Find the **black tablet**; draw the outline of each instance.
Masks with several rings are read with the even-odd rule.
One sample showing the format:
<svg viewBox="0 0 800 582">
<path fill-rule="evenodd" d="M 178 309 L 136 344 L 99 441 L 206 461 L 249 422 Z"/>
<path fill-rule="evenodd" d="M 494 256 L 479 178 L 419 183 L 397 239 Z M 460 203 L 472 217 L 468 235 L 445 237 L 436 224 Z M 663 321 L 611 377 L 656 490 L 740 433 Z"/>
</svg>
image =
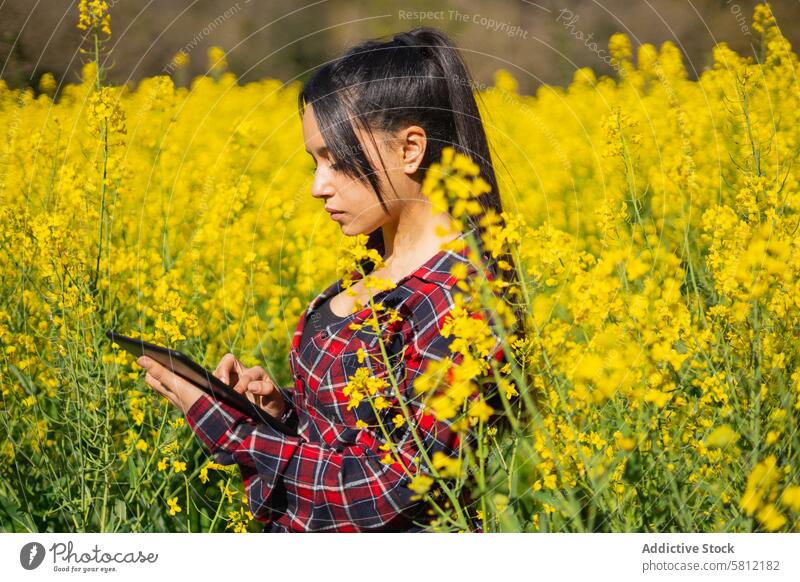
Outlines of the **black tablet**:
<svg viewBox="0 0 800 582">
<path fill-rule="evenodd" d="M 105 334 L 109 339 L 138 358 L 144 355 L 152 359 L 179 376 L 199 387 L 216 400 L 222 401 L 254 419 L 268 424 L 280 432 L 289 436 L 297 436 L 297 432 L 278 419 L 270 415 L 252 402 L 229 386 L 184 354 L 176 350 L 157 345 L 119 334 L 111 330 L 107 330 Z"/>
</svg>

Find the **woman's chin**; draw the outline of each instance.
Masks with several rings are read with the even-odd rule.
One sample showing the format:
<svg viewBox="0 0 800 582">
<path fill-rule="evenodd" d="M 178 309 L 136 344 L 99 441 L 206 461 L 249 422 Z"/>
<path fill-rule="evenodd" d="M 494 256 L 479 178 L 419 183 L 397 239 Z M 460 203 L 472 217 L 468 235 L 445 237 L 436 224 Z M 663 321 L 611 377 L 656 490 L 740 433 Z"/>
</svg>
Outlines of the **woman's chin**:
<svg viewBox="0 0 800 582">
<path fill-rule="evenodd" d="M 356 236 L 360 234 L 369 235 L 370 231 L 366 230 L 356 221 L 348 219 L 338 220 L 342 233 L 348 236 Z"/>
<path fill-rule="evenodd" d="M 345 221 L 346 222 L 340 222 L 340 225 L 342 233 L 347 236 L 356 236 L 362 234 L 369 235 L 369 232 L 365 232 L 361 229 L 349 222 Z"/>
</svg>

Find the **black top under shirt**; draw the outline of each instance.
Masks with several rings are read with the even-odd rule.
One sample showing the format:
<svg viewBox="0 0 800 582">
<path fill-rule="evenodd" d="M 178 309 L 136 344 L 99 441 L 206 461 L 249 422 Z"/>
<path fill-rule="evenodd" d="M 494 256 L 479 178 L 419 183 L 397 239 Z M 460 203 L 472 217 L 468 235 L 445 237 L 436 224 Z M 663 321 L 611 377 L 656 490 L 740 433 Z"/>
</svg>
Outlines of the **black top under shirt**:
<svg viewBox="0 0 800 582">
<path fill-rule="evenodd" d="M 331 311 L 330 305 L 332 297 L 329 297 L 319 305 L 311 312 L 307 316 L 307 320 L 302 333 L 300 345 L 301 352 L 311 336 L 317 333 L 330 324 L 346 318 L 337 315 Z"/>
</svg>

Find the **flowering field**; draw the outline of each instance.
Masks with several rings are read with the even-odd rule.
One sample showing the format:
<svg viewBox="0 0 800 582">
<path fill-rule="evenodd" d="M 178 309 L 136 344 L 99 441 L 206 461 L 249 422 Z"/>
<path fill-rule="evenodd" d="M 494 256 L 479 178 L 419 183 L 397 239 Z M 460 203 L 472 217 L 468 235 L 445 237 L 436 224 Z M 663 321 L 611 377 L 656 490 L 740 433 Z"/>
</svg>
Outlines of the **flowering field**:
<svg viewBox="0 0 800 582">
<path fill-rule="evenodd" d="M 491 531 L 800 531 L 800 349 L 797 339 L 800 322 L 800 98 L 798 57 L 780 33 L 766 4 L 757 6 L 752 27 L 761 37 L 760 63 L 716 45 L 711 66 L 691 81 L 675 45 L 632 47 L 627 37 L 615 34 L 608 42 L 616 77 L 597 78 L 590 69 L 579 69 L 568 88 L 543 86 L 534 96 L 518 95 L 513 75 L 500 69 L 492 87 L 477 87 L 507 213 L 502 229 L 487 223 L 488 249 L 510 251 L 521 284 L 509 292 L 529 313 L 528 336 L 502 334 L 511 362 L 496 371 L 513 425 L 506 435 L 485 426 L 488 405 L 480 399 L 481 346 L 487 330 L 459 309 L 447 331 L 463 341 L 454 342 L 454 373 L 433 383 L 441 390 L 428 402 L 438 418 L 447 418 L 477 394 L 463 425 L 480 433 L 477 447 L 456 460 L 438 458 L 412 485 L 430 502 L 438 531 L 464 531 L 465 509 Z M 291 385 L 287 356 L 292 333 L 307 302 L 361 256 L 363 240 L 347 240 L 309 193 L 312 176 L 296 106 L 299 86 L 270 79 L 239 86 L 220 49 L 209 51 L 209 73 L 180 88 L 167 76 L 144 79 L 136 86 L 105 86 L 102 52 L 111 27 L 105 2 L 83 2 L 79 26 L 88 36 L 82 83 L 58 86 L 50 75 L 36 89 L 10 90 L 0 79 L 0 389 L 0 529 L 10 531 L 260 531 L 249 509 L 238 468 L 211 463 L 179 412 L 146 385 L 132 357 L 108 343 L 103 331 L 112 328 L 177 348 L 213 369 L 224 353 L 232 350 L 248 367 L 260 363 L 284 386 Z M 439 203 L 481 192 L 469 162 L 457 156 L 438 167 L 448 179 L 428 179 L 425 190 Z M 453 493 L 468 486 L 476 503 L 463 509 Z M 500 328 L 511 327 L 510 311 L 495 303 Z M 434 480 L 446 489 L 446 500 L 427 495 Z M 487 296 L 464 284 L 468 305 Z M 175 58 L 176 76 L 187 56 Z"/>
</svg>

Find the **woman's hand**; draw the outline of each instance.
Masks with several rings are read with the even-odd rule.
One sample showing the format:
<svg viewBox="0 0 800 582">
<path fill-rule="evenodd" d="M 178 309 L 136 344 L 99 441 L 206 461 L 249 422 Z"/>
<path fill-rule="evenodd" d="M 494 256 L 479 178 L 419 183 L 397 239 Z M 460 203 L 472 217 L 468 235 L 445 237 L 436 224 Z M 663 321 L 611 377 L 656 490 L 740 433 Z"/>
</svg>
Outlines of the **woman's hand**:
<svg viewBox="0 0 800 582">
<path fill-rule="evenodd" d="M 185 380 L 157 362 L 145 356 L 141 356 L 136 363 L 146 369 L 145 382 L 168 399 L 174 405 L 180 409 L 184 415 L 204 392 L 198 387 Z"/>
<path fill-rule="evenodd" d="M 225 383 L 232 386 L 238 393 L 243 394 L 251 401 L 273 417 L 281 419 L 286 409 L 286 402 L 272 379 L 261 366 L 247 368 L 231 353 L 227 353 L 222 359 L 212 374 Z"/>
</svg>

